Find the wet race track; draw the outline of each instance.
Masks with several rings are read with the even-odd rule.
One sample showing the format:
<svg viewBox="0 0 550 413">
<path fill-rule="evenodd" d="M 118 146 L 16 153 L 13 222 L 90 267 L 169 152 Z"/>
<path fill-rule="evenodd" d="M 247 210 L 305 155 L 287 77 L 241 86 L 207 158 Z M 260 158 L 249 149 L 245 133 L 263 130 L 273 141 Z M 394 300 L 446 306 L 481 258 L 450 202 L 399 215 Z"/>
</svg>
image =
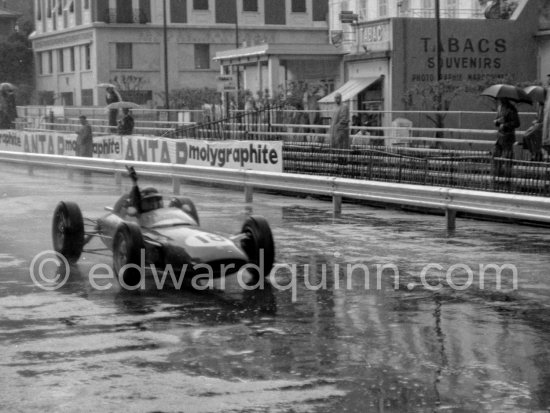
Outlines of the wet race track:
<svg viewBox="0 0 550 413">
<path fill-rule="evenodd" d="M 550 229 L 459 219 L 455 233 L 446 232 L 444 217 L 344 204 L 342 217 L 333 218 L 329 202 L 255 193 L 253 207 L 246 206 L 242 192 L 186 185 L 181 190 L 196 202 L 203 227 L 225 233 L 237 233 L 249 209 L 268 218 L 275 237 L 277 263 L 291 265 L 272 274 L 272 284 L 258 291 L 246 291 L 236 276 L 227 278 L 224 291 L 180 291 L 169 288 L 159 291 L 151 281 L 139 292 L 124 291 L 113 278 L 96 281 L 106 288 L 94 288 L 88 274 L 95 264 L 111 264 L 111 257 L 84 254 L 61 289 L 48 291 L 34 284 L 29 269 L 34 256 L 51 248 L 51 217 L 58 200 L 78 201 L 86 217 L 98 217 L 130 186 L 127 180 L 117 187 L 112 176 L 94 175 L 88 179 L 76 174 L 71 181 L 61 172 L 38 170 L 30 177 L 24 168 L 0 166 L 1 247 L 0 254 L 0 410 L 8 412 L 362 412 L 529 412 L 550 410 Z M 479 271 L 490 264 L 503 267 L 499 286 L 495 270 Z M 168 193 L 170 184 L 145 180 L 142 184 L 155 184 Z M 56 274 L 51 261 L 43 270 Z M 517 288 L 514 288 L 513 269 L 517 270 Z M 349 278 L 348 265 L 356 267 Z"/>
</svg>

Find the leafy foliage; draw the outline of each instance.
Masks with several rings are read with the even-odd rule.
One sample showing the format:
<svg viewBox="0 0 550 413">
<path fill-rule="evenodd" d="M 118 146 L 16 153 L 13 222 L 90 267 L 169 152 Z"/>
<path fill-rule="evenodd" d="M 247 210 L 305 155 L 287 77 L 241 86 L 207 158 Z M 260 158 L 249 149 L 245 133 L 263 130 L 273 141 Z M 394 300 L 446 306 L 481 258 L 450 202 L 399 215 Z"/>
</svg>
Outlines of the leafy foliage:
<svg viewBox="0 0 550 413">
<path fill-rule="evenodd" d="M 34 77 L 33 53 L 28 37 L 28 30 L 32 30 L 32 24 L 28 23 L 22 23 L 23 30 L 14 33 L 4 42 L 0 42 L 0 56 L 3 56 L 0 60 L 0 82 L 8 82 L 13 84 L 18 87 L 17 94 L 17 104 L 23 104 L 28 103 L 33 89 Z"/>
</svg>

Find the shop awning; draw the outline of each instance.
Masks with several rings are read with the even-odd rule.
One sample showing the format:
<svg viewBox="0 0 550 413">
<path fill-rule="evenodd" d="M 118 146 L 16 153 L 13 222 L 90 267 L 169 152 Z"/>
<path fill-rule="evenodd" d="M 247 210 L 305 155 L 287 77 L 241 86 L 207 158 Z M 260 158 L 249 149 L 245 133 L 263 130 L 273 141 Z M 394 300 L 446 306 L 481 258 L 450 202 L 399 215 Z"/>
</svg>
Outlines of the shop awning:
<svg viewBox="0 0 550 413">
<path fill-rule="evenodd" d="M 369 77 L 367 78 L 355 78 L 348 81 L 338 89 L 319 100 L 319 103 L 334 103 L 334 98 L 337 93 L 341 94 L 343 102 L 347 101 L 351 99 L 371 85 L 375 83 L 381 79 L 381 77 Z"/>
</svg>

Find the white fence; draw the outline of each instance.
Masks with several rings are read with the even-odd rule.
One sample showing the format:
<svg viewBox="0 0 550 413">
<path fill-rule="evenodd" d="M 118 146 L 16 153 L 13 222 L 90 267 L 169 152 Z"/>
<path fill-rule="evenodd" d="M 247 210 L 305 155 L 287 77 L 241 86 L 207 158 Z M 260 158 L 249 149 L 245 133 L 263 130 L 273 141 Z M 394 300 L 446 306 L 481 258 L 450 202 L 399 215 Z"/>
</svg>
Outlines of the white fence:
<svg viewBox="0 0 550 413">
<path fill-rule="evenodd" d="M 550 198 L 535 197 L 437 187 L 421 186 L 318 176 L 216 168 L 146 162 L 133 162 L 105 159 L 83 158 L 53 155 L 6 152 L 0 152 L 0 161 L 27 165 L 31 174 L 34 167 L 53 167 L 65 170 L 71 175 L 74 170 L 83 170 L 113 173 L 117 183 L 121 183 L 122 175 L 127 164 L 135 166 L 142 175 L 172 179 L 174 191 L 177 195 L 180 191 L 181 180 L 215 183 L 244 188 L 247 203 L 252 201 L 253 188 L 277 190 L 294 193 L 323 195 L 332 197 L 335 214 L 341 212 L 342 199 L 355 199 L 441 210 L 446 213 L 448 229 L 452 229 L 455 225 L 456 211 L 482 215 L 550 223 Z"/>
</svg>

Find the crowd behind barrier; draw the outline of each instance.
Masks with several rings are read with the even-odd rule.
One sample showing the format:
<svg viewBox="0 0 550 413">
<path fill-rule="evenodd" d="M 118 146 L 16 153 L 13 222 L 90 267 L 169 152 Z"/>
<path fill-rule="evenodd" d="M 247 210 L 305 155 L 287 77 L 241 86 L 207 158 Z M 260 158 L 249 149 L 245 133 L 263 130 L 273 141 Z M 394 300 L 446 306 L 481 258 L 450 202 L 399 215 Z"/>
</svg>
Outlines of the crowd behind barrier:
<svg viewBox="0 0 550 413">
<path fill-rule="evenodd" d="M 194 139 L 206 141 L 283 141 L 283 171 L 288 172 L 439 186 L 550 196 L 550 173 L 547 153 L 542 162 L 530 162 L 528 153 L 519 145 L 514 146 L 514 160 L 501 159 L 507 166 L 505 177 L 494 174 L 493 148 L 496 134 L 493 126 L 494 112 L 446 112 L 447 128 L 439 129 L 420 119 L 433 112 L 377 112 L 381 116 L 413 120 L 410 127 L 355 125 L 350 127 L 350 150 L 332 150 L 327 134 L 329 119 L 321 115 L 317 124 L 306 124 L 308 111 L 291 110 L 283 106 L 274 106 L 255 111 L 231 111 L 230 116 L 217 119 L 202 111 L 178 111 L 132 110 L 136 123 L 135 134 L 178 139 Z M 48 130 L 74 132 L 78 127 L 78 114 L 87 114 L 95 135 L 108 135 L 112 133 L 107 124 L 107 116 L 103 108 L 64 108 L 63 116 L 51 116 L 54 111 L 47 108 L 20 108 L 20 115 L 18 128 L 37 131 Z M 518 142 L 534 117 L 535 113 L 521 113 L 523 127 L 517 132 Z M 374 112 L 351 111 L 357 116 L 370 115 Z M 474 129 L 470 125 L 486 124 L 486 128 Z M 33 111 L 38 112 L 40 122 L 31 116 Z"/>
</svg>

